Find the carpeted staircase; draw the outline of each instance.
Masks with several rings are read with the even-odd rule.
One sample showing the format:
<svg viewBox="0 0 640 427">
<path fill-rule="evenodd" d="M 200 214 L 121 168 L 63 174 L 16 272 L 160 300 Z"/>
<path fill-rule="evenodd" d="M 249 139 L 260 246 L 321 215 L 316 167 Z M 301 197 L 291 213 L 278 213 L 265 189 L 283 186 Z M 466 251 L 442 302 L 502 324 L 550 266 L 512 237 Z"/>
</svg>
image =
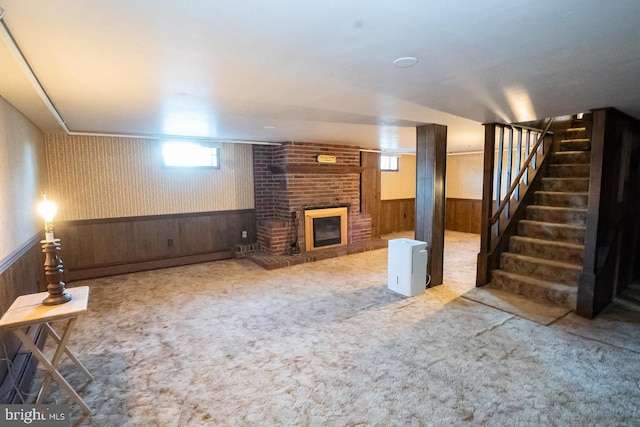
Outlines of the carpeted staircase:
<svg viewBox="0 0 640 427">
<path fill-rule="evenodd" d="M 560 139 L 558 150 L 552 154 L 546 176 L 542 178 L 542 190 L 536 192 L 534 204 L 527 206 L 526 219 L 519 222 L 517 235 L 510 237 L 509 250 L 501 255 L 500 269 L 492 271 L 492 287 L 523 295 L 535 300 L 555 304 L 572 310 L 576 310 L 577 286 L 578 275 L 582 269 L 589 183 L 590 155 L 590 142 L 586 128 L 582 121 L 574 121 L 571 128 L 561 131 L 556 131 L 556 138 Z"/>
</svg>

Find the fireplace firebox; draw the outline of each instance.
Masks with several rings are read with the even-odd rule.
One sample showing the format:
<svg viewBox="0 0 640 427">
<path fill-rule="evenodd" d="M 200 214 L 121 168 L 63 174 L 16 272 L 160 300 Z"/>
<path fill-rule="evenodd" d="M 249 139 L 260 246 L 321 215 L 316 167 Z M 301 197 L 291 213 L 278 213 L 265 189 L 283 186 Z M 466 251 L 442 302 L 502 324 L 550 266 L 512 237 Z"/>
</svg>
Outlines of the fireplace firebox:
<svg viewBox="0 0 640 427">
<path fill-rule="evenodd" d="M 333 217 L 313 218 L 313 246 L 316 247 L 326 246 L 340 244 L 341 240 L 341 220 L 340 216 L 331 216 Z"/>
<path fill-rule="evenodd" d="M 347 207 L 338 207 L 336 208 L 310 209 L 304 211 L 305 219 L 305 236 L 306 250 L 308 251 L 343 245 L 347 244 Z"/>
</svg>

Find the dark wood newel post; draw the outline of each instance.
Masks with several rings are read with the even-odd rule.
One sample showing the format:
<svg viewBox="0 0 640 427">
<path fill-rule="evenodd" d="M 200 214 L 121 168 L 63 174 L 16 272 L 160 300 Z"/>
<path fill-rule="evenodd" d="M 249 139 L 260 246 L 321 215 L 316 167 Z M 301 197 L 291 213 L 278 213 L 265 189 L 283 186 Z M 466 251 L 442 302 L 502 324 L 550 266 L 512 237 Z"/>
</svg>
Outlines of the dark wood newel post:
<svg viewBox="0 0 640 427">
<path fill-rule="evenodd" d="M 415 232 L 416 240 L 427 242 L 428 253 L 427 272 L 431 277 L 431 286 L 440 285 L 443 281 L 443 266 L 445 215 L 445 201 L 446 148 L 447 126 L 431 124 L 417 127 L 416 166 Z"/>
<path fill-rule="evenodd" d="M 578 283 L 578 291 L 576 313 L 583 317 L 592 318 L 597 314 L 596 303 L 597 284 L 596 279 L 597 265 L 596 261 L 598 246 L 598 234 L 603 174 L 604 170 L 603 165 L 605 146 L 608 109 L 600 109 L 592 111 L 591 152 L 589 194 L 588 199 L 585 244 L 583 259 L 583 269 L 579 276 Z"/>
<path fill-rule="evenodd" d="M 480 251 L 477 258 L 477 271 L 476 286 L 480 287 L 490 283 L 490 278 L 491 268 L 489 264 L 489 255 L 491 251 L 491 235 L 490 219 L 492 215 L 493 198 L 493 185 L 496 125 L 494 124 L 485 124 L 484 162 L 483 183 L 482 209 L 481 222 L 481 236 Z"/>
</svg>

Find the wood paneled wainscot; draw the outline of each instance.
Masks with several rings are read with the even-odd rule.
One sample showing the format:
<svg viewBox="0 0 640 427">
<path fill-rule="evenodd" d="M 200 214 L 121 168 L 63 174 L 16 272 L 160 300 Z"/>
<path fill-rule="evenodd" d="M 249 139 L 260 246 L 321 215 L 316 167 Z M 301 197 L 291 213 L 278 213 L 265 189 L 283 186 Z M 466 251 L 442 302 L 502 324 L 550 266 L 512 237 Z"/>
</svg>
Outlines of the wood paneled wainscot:
<svg viewBox="0 0 640 427">
<path fill-rule="evenodd" d="M 482 200 L 470 199 L 446 198 L 446 229 L 448 230 L 480 234 L 480 219 Z M 388 234 L 397 232 L 414 230 L 415 224 L 415 203 L 414 199 L 381 200 L 381 234 Z"/>
<path fill-rule="evenodd" d="M 6 259 L 0 261 L 0 315 L 4 314 L 9 307 L 18 296 L 40 292 L 46 290 L 46 282 L 44 278 L 44 256 L 39 242 L 43 236 L 39 234 Z M 6 330 L 0 330 L 0 338 L 2 345 L 0 352 L 0 404 L 21 403 L 21 399 L 16 391 L 17 387 L 24 396 L 28 393 L 37 362 L 30 352 L 22 347 L 20 342 L 14 334 Z M 41 348 L 44 344 L 45 334 L 40 326 L 29 327 L 27 332 Z M 7 360 L 11 361 L 10 365 Z"/>
<path fill-rule="evenodd" d="M 479 234 L 481 227 L 481 214 L 482 200 L 470 199 L 446 198 L 446 229 L 454 231 Z"/>
<path fill-rule="evenodd" d="M 409 199 L 400 199 L 382 200 L 380 203 L 380 231 L 382 235 L 396 232 L 414 230 L 415 224 L 415 199 L 411 198 Z"/>
<path fill-rule="evenodd" d="M 244 210 L 149 216 L 69 221 L 56 224 L 56 235 L 61 241 L 66 281 L 79 280 L 90 278 L 231 258 L 234 245 L 243 242 L 255 242 L 256 236 L 255 223 L 255 209 Z M 243 240 L 242 231 L 247 231 L 247 238 Z"/>
</svg>

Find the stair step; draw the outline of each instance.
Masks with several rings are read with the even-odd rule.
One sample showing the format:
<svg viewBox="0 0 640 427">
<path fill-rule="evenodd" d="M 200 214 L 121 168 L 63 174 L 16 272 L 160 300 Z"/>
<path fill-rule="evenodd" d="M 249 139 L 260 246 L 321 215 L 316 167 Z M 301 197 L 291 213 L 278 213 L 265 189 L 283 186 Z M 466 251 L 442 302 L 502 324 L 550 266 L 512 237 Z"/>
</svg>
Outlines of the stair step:
<svg viewBox="0 0 640 427">
<path fill-rule="evenodd" d="M 590 163 L 591 155 L 590 151 L 558 151 L 553 154 L 551 159 L 551 163 L 556 164 L 581 164 Z"/>
<path fill-rule="evenodd" d="M 582 267 L 577 265 L 551 260 L 542 259 L 513 253 L 506 252 L 501 254 L 500 266 L 503 270 L 551 281 L 576 286 Z"/>
<path fill-rule="evenodd" d="M 509 250 L 500 254 L 500 268 L 492 271 L 491 287 L 522 295 L 527 298 L 541 302 L 555 304 L 571 310 L 576 310 L 578 283 L 583 263 L 590 175 L 591 147 L 588 118 L 573 121 L 568 129 L 556 130 L 554 137 L 554 148 L 558 149 L 552 153 L 541 181 L 541 191 L 534 192 L 534 203 L 526 207 L 526 219 L 517 223 L 517 235 L 509 237 Z"/>
<path fill-rule="evenodd" d="M 586 208 L 588 201 L 588 193 L 564 192 L 536 191 L 534 194 L 535 205 L 577 208 Z"/>
<path fill-rule="evenodd" d="M 562 224 L 558 224 L 549 222 L 533 221 L 527 219 L 523 219 L 518 224 L 518 236 L 527 237 L 544 240 L 554 240 L 559 242 L 572 243 L 579 245 L 584 244 L 584 239 L 586 230 L 586 226 Z"/>
<path fill-rule="evenodd" d="M 564 139 L 560 141 L 559 150 L 560 152 L 573 151 L 585 151 L 590 150 L 591 144 L 590 139 L 586 138 L 573 138 L 571 139 Z"/>
<path fill-rule="evenodd" d="M 556 132 L 556 134 L 563 139 L 585 139 L 589 137 L 588 135 L 587 128 L 583 126 L 572 127 L 567 129 Z"/>
<path fill-rule="evenodd" d="M 492 287 L 519 294 L 536 300 L 542 302 L 554 304 L 572 310 L 576 310 L 577 296 L 577 286 L 573 286 L 529 277 L 502 270 L 493 270 L 491 283 Z"/>
<path fill-rule="evenodd" d="M 533 205 L 526 206 L 526 219 L 536 221 L 554 223 L 577 225 L 586 225 L 587 209 L 583 208 L 564 207 Z"/>
<path fill-rule="evenodd" d="M 518 236 L 537 238 L 545 240 L 552 240 L 584 245 L 586 228 L 585 226 L 553 223 L 529 220 L 521 220 L 518 224 Z"/>
<path fill-rule="evenodd" d="M 572 136 L 574 137 L 561 139 L 561 142 L 588 142 L 591 140 L 588 138 L 581 138 L 574 136 Z"/>
<path fill-rule="evenodd" d="M 573 177 L 569 178 L 555 177 L 542 177 L 542 191 L 567 192 L 588 192 L 589 188 L 589 178 L 579 177 L 580 178 Z"/>
<path fill-rule="evenodd" d="M 590 173 L 590 164 L 586 164 L 549 164 L 547 171 L 547 177 L 589 177 Z"/>
<path fill-rule="evenodd" d="M 509 243 L 509 252 L 545 259 L 560 261 L 581 266 L 583 262 L 584 245 L 546 240 L 535 238 L 519 236 L 511 236 Z"/>
</svg>

